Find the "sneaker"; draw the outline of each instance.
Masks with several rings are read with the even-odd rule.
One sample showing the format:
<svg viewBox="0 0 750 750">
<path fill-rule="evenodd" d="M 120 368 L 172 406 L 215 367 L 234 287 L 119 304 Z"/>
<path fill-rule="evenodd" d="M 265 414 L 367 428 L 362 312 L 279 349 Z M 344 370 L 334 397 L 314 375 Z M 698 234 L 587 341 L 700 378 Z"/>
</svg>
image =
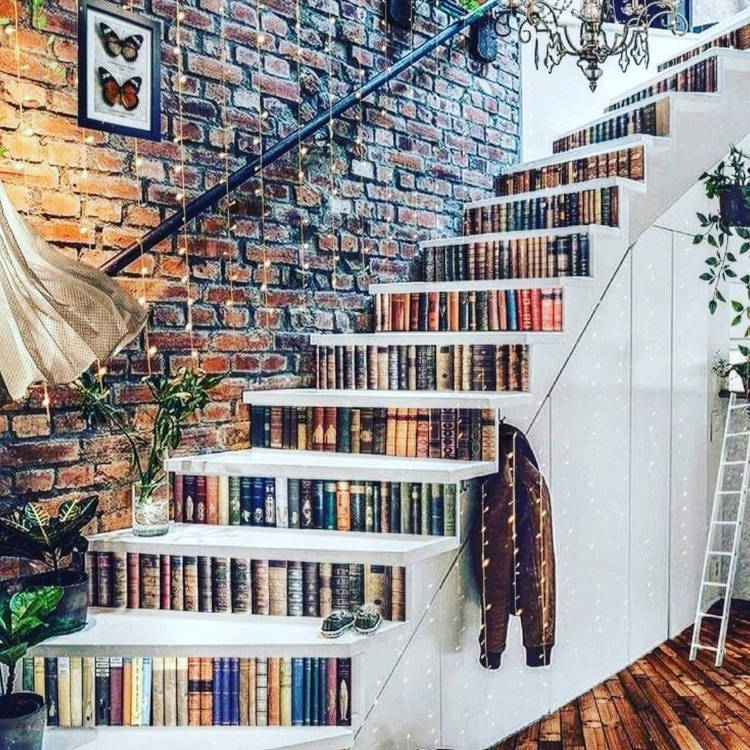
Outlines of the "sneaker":
<svg viewBox="0 0 750 750">
<path fill-rule="evenodd" d="M 321 635 L 326 638 L 338 638 L 354 626 L 355 619 L 350 611 L 343 609 L 338 609 L 331 612 L 323 621 L 321 629 Z"/>
<path fill-rule="evenodd" d="M 366 603 L 358 607 L 355 618 L 354 624 L 354 628 L 359 634 L 368 635 L 375 632 L 380 626 L 382 621 L 382 616 L 374 604 Z"/>
</svg>

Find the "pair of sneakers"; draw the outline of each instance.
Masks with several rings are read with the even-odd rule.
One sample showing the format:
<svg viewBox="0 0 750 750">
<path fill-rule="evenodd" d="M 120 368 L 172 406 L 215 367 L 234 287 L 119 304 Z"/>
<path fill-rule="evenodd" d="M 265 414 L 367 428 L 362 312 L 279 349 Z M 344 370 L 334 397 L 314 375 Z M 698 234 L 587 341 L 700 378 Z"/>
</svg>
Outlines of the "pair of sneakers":
<svg viewBox="0 0 750 750">
<path fill-rule="evenodd" d="M 367 603 L 359 606 L 353 615 L 351 611 L 344 609 L 338 609 L 333 611 L 324 619 L 321 629 L 322 636 L 328 638 L 338 638 L 352 628 L 359 634 L 366 635 L 373 633 L 381 626 L 382 616 L 374 604 Z"/>
</svg>

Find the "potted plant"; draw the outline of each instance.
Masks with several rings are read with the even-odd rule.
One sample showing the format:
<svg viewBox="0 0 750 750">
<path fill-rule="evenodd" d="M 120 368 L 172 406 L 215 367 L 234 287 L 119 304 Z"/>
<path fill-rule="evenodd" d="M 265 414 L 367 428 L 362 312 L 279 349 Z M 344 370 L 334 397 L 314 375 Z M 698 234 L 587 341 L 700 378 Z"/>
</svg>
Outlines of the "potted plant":
<svg viewBox="0 0 750 750">
<path fill-rule="evenodd" d="M 126 412 L 111 403 L 111 394 L 100 379 L 89 372 L 84 374 L 75 384 L 79 394 L 81 414 L 91 425 L 107 427 L 127 440 L 136 477 L 132 492 L 133 502 L 133 531 L 136 535 L 151 536 L 165 534 L 169 527 L 169 501 L 164 463 L 167 451 L 176 449 L 181 442 L 183 425 L 196 410 L 205 407 L 209 400 L 209 393 L 222 379 L 223 375 L 210 375 L 198 370 L 182 368 L 173 376 L 154 374 L 143 379 L 151 393 L 156 407 L 151 428 L 147 435 L 139 433 L 131 423 Z"/>
<path fill-rule="evenodd" d="M 62 593 L 60 601 L 50 619 L 50 628 L 55 634 L 69 633 L 83 628 L 87 620 L 88 596 L 88 576 L 84 568 L 84 556 L 88 543 L 81 530 L 94 518 L 98 502 L 95 496 L 68 500 L 61 503 L 56 513 L 49 511 L 50 502 L 29 502 L 0 515 L 0 548 L 4 555 L 41 562 L 49 570 L 24 577 L 19 581 L 8 584 L 8 590 L 21 586 L 26 590 L 54 586 L 59 587 Z"/>
<path fill-rule="evenodd" d="M 31 692 L 14 692 L 18 663 L 25 655 L 28 648 L 39 643 L 52 633 L 46 620 L 57 607 L 63 595 L 61 588 L 56 585 L 0 595 L 0 681 L 0 746 L 5 750 L 41 750 L 46 717 L 44 697 Z"/>
<path fill-rule="evenodd" d="M 712 172 L 701 175 L 707 197 L 720 199 L 719 210 L 715 213 L 696 213 L 702 230 L 694 236 L 693 242 L 697 245 L 705 242 L 710 247 L 710 254 L 705 260 L 706 269 L 699 277 L 711 286 L 711 296 L 708 303 L 709 312 L 714 315 L 720 303 L 730 304 L 733 314 L 731 326 L 736 326 L 746 320 L 745 338 L 750 334 L 750 273 L 738 276 L 737 268 L 745 254 L 750 250 L 750 163 L 744 153 L 732 145 L 728 159 L 731 174 L 726 173 L 726 164 L 722 161 Z M 744 293 L 727 301 L 726 286 L 731 282 Z"/>
</svg>

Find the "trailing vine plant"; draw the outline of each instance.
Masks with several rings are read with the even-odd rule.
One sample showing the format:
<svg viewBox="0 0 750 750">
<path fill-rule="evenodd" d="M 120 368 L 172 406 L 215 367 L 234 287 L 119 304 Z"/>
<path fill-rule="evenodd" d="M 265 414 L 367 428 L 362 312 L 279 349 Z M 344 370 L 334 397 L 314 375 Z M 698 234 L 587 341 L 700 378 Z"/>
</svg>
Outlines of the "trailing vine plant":
<svg viewBox="0 0 750 750">
<path fill-rule="evenodd" d="M 734 314 L 731 325 L 736 327 L 745 322 L 744 338 L 750 336 L 750 274 L 739 275 L 736 269 L 742 256 L 750 251 L 750 228 L 743 226 L 734 226 L 721 209 L 714 213 L 696 213 L 703 231 L 694 235 L 693 244 L 708 243 L 712 253 L 705 259 L 706 270 L 698 277 L 710 286 L 711 294 L 708 304 L 709 313 L 714 314 L 720 303 L 729 304 Z M 730 191 L 734 191 L 750 204 L 750 158 L 732 144 L 727 161 L 721 161 L 712 172 L 704 172 L 701 177 L 707 197 L 711 199 L 720 199 Z M 744 290 L 744 298 L 737 299 L 727 291 L 729 283 L 735 283 Z M 730 238 L 737 236 L 740 241 L 739 245 L 730 249 Z M 740 352 L 746 357 L 750 357 L 750 348 L 740 345 Z M 733 298 L 727 300 L 728 295 Z"/>
</svg>

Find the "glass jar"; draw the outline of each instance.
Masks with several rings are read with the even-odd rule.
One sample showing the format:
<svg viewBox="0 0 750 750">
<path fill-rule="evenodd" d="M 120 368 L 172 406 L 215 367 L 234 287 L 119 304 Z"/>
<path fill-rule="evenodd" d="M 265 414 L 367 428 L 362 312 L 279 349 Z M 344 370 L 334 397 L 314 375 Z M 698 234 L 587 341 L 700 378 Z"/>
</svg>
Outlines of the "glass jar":
<svg viewBox="0 0 750 750">
<path fill-rule="evenodd" d="M 169 529 L 169 498 L 168 483 L 164 480 L 155 484 L 143 485 L 139 482 L 134 483 L 132 487 L 132 527 L 134 535 L 146 537 L 165 535 Z"/>
</svg>

